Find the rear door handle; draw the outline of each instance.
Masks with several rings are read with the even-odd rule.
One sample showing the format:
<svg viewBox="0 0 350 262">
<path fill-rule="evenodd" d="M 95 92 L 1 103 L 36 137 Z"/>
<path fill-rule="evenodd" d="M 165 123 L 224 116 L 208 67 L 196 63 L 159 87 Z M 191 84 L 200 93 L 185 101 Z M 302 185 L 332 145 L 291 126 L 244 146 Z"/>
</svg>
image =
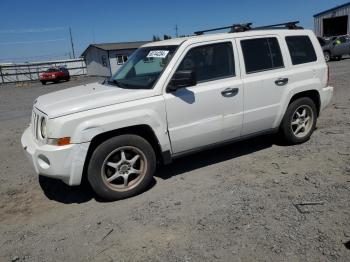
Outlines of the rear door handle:
<svg viewBox="0 0 350 262">
<path fill-rule="evenodd" d="M 220 93 L 225 97 L 232 97 L 238 94 L 239 90 L 238 88 L 227 88 Z"/>
<path fill-rule="evenodd" d="M 279 86 L 283 86 L 287 84 L 289 80 L 288 78 L 278 78 L 275 82 L 276 85 Z"/>
</svg>

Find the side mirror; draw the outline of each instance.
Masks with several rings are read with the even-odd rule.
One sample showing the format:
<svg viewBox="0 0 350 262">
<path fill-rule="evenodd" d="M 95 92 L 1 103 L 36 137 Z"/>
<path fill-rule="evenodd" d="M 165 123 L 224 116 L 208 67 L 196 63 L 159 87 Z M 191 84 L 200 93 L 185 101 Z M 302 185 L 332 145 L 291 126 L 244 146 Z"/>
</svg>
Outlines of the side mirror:
<svg viewBox="0 0 350 262">
<path fill-rule="evenodd" d="M 177 89 L 191 86 L 195 86 L 197 84 L 195 72 L 192 70 L 180 70 L 182 71 L 177 71 L 173 76 L 168 86 L 168 91 L 176 91 Z"/>
</svg>

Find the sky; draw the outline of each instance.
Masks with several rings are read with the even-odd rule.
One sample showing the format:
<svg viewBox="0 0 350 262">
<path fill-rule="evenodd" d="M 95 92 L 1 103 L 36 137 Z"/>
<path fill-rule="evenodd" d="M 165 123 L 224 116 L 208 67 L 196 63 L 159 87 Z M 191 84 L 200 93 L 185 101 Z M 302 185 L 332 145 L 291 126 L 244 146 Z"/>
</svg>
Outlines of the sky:
<svg viewBox="0 0 350 262">
<path fill-rule="evenodd" d="M 29 1 L 25 0 L 2 0 L 0 7 L 0 62 L 20 62 L 67 58 L 73 55 L 69 38 L 69 28 L 71 28 L 76 57 L 80 55 L 89 44 L 96 43 L 134 41 L 151 40 L 154 34 L 161 37 L 165 34 L 175 36 L 175 25 L 178 26 L 179 35 L 188 35 L 198 30 L 231 25 L 237 23 L 253 22 L 256 26 L 296 20 L 300 20 L 302 26 L 313 30 L 313 15 L 317 13 L 347 2 L 346 0 L 295 0 L 291 1 L 281 0 L 239 0 L 204 0 L 200 1 L 188 0 L 167 1 L 151 0 L 146 1 L 136 0 L 118 0 L 110 1 L 104 0 L 94 1 L 68 0 L 53 1 L 33 0 Z"/>
</svg>

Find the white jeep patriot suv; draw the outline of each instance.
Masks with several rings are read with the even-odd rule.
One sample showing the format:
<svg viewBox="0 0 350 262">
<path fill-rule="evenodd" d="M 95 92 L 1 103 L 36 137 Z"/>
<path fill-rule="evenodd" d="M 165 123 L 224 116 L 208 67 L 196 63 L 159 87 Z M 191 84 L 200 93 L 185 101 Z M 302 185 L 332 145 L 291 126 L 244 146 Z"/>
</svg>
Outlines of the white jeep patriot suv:
<svg viewBox="0 0 350 262">
<path fill-rule="evenodd" d="M 198 32 L 193 36 L 149 43 L 136 50 L 119 71 L 102 83 L 87 84 L 41 96 L 34 103 L 30 127 L 23 133 L 21 142 L 37 174 L 59 179 L 70 185 L 79 185 L 85 175 L 97 194 L 107 200 L 121 199 L 138 194 L 145 190 L 152 179 L 157 163 L 167 164 L 174 158 L 213 146 L 254 136 L 279 131 L 290 144 L 303 143 L 309 139 L 315 127 L 317 118 L 330 101 L 334 90 L 328 84 L 328 69 L 319 43 L 312 31 L 301 29 L 294 22 L 251 29 L 250 24 L 230 26 L 230 33 L 203 34 L 209 30 Z"/>
</svg>

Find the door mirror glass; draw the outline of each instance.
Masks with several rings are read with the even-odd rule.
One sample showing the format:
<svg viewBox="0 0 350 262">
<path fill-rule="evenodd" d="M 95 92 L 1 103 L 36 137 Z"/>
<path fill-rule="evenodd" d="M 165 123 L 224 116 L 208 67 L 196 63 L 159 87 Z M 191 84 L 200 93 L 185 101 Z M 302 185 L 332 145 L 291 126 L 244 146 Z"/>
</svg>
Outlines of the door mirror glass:
<svg viewBox="0 0 350 262">
<path fill-rule="evenodd" d="M 168 86 L 168 90 L 171 91 L 176 91 L 177 89 L 191 86 L 195 86 L 197 82 L 195 72 L 192 70 L 178 70 L 180 71 L 176 71 L 171 80 Z"/>
</svg>

